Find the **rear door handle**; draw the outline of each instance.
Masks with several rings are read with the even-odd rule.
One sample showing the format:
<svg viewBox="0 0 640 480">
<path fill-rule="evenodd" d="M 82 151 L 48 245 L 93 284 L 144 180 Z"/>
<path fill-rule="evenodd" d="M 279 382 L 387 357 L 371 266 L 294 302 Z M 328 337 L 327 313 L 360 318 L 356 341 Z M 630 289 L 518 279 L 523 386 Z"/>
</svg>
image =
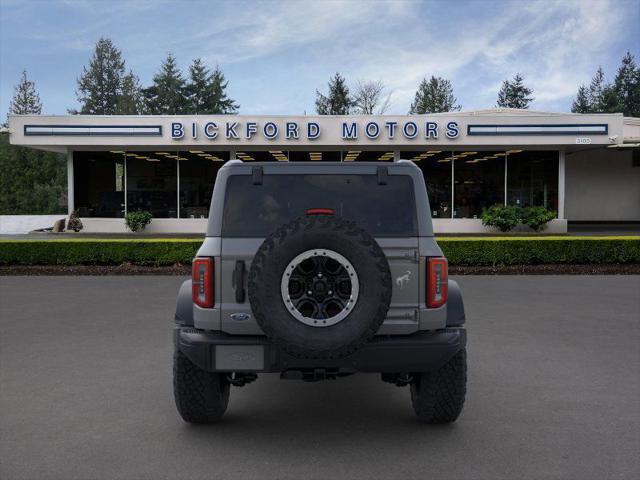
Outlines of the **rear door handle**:
<svg viewBox="0 0 640 480">
<path fill-rule="evenodd" d="M 237 260 L 234 272 L 232 278 L 232 284 L 235 289 L 235 299 L 237 303 L 245 303 L 245 291 L 244 286 L 245 270 L 245 262 L 242 260 Z"/>
</svg>

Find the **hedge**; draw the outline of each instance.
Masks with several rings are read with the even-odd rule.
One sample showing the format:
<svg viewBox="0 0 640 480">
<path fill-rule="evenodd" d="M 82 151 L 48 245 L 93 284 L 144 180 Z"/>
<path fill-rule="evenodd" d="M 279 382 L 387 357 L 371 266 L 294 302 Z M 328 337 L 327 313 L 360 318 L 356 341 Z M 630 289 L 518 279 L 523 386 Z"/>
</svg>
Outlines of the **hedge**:
<svg viewBox="0 0 640 480">
<path fill-rule="evenodd" d="M 590 237 L 549 236 L 545 237 L 450 237 L 438 238 L 438 243 L 451 265 L 479 265 L 560 264 L 589 264 L 640 263 L 640 236 L 616 237 Z M 156 265 L 189 264 L 202 243 L 199 239 L 67 239 L 63 240 L 0 240 L 0 265 L 119 265 L 125 263 L 140 265 Z"/>
</svg>

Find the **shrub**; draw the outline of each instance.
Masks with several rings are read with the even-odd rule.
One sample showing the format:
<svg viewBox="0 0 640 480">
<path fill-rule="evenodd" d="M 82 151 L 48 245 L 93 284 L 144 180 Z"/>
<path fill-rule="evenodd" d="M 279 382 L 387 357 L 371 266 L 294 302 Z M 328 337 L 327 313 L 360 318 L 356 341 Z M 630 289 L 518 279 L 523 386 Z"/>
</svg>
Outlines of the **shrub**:
<svg viewBox="0 0 640 480">
<path fill-rule="evenodd" d="M 136 232 L 144 229 L 147 225 L 151 223 L 152 219 L 151 213 L 147 211 L 137 211 L 135 212 L 129 212 L 125 217 L 125 222 L 127 226 L 132 232 Z"/>
<path fill-rule="evenodd" d="M 67 226 L 67 230 L 73 230 L 74 232 L 78 232 L 83 229 L 83 225 L 78 215 L 78 211 L 74 210 L 71 214 L 68 221 Z"/>
<path fill-rule="evenodd" d="M 486 209 L 484 209 L 481 216 L 483 225 L 498 227 L 502 232 L 508 232 L 518 225 L 520 218 L 519 211 L 521 207 L 514 206 L 494 205 Z"/>
<path fill-rule="evenodd" d="M 556 214 L 542 206 L 535 207 L 527 207 L 522 209 L 521 214 L 521 222 L 530 227 L 536 232 L 543 230 L 548 222 L 556 218 Z"/>
</svg>

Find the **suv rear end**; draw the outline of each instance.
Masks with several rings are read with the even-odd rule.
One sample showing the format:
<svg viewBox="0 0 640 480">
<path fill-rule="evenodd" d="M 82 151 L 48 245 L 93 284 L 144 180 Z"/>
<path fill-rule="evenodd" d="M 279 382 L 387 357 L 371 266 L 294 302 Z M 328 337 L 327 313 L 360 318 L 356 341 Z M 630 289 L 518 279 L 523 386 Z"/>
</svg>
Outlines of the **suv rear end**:
<svg viewBox="0 0 640 480">
<path fill-rule="evenodd" d="M 219 399 L 226 406 L 229 385 L 245 385 L 260 373 L 279 372 L 283 378 L 315 380 L 365 372 L 381 372 L 383 380 L 400 385 L 411 385 L 416 413 L 426 421 L 453 421 L 463 405 L 466 362 L 456 370 L 459 407 L 446 417 L 429 414 L 419 398 L 434 397 L 433 392 L 420 394 L 435 381 L 433 375 L 463 358 L 466 340 L 462 299 L 456 283 L 448 280 L 446 260 L 434 239 L 425 185 L 420 171 L 412 162 L 378 163 L 245 163 L 233 161 L 221 168 L 215 184 L 206 238 L 194 262 L 192 281 L 185 282 L 180 292 L 176 314 L 176 356 L 210 379 L 215 377 Z M 215 421 L 222 415 L 185 416 L 184 385 L 175 384 L 177 406 L 187 421 Z"/>
</svg>

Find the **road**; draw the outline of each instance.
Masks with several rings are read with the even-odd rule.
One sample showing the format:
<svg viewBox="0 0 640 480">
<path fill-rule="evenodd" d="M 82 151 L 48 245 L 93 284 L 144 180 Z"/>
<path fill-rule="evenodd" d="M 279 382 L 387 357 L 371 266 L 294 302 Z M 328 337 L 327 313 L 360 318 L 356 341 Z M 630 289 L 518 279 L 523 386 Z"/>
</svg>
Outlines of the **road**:
<svg viewBox="0 0 640 480">
<path fill-rule="evenodd" d="M 535 479 L 554 478 L 571 479 L 640 478 L 640 276 L 550 276 L 460 277 L 467 308 L 469 335 L 469 378 L 467 404 L 457 424 L 433 428 L 415 422 L 407 390 L 382 383 L 376 375 L 361 375 L 319 383 L 284 382 L 272 375 L 261 376 L 256 383 L 231 391 L 230 407 L 222 425 L 195 427 L 184 424 L 174 411 L 171 384 L 171 329 L 174 300 L 181 277 L 0 277 L 0 477 L 4 479 L 154 479 L 175 478 L 384 479 Z"/>
</svg>

